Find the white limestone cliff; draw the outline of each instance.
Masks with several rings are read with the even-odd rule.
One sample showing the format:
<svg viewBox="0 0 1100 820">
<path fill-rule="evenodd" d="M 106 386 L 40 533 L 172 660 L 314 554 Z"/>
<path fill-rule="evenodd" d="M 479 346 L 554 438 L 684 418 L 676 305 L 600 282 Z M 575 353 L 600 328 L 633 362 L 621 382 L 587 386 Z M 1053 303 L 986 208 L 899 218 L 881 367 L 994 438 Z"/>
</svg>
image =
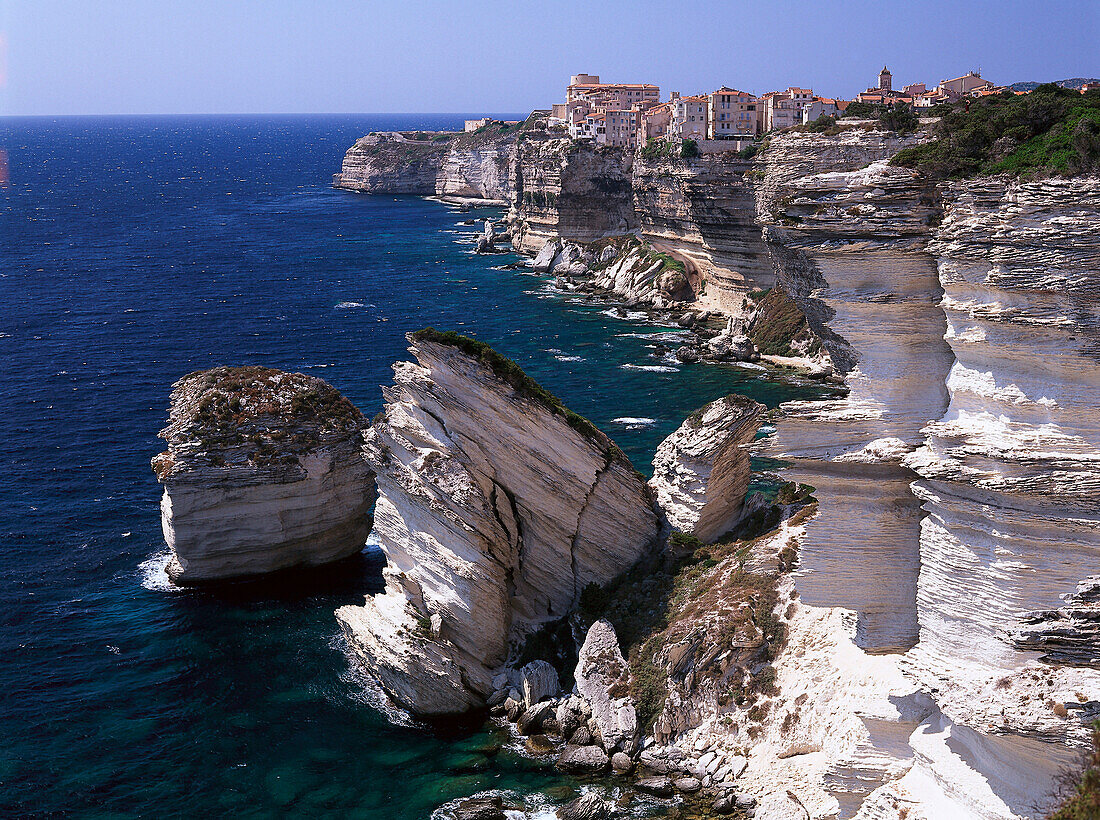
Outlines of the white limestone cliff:
<svg viewBox="0 0 1100 820">
<path fill-rule="evenodd" d="M 359 454 L 364 419 L 348 400 L 319 378 L 262 368 L 216 368 L 184 377 L 174 385 L 168 426 L 161 433 L 169 448 L 153 459 L 153 467 L 164 489 L 161 504 L 162 530 L 172 554 L 167 573 L 175 583 L 190 584 L 258 575 L 295 566 L 313 566 L 346 557 L 362 549 L 371 525 L 369 512 L 374 500 L 373 477 Z"/>
<path fill-rule="evenodd" d="M 645 486 L 624 455 L 607 437 L 563 408 L 506 359 L 469 340 L 432 332 L 410 335 L 410 350 L 419 362 L 395 364 L 395 385 L 385 389 L 386 410 L 367 435 L 364 454 L 376 474 L 379 494 L 373 534 L 387 556 L 385 593 L 368 598 L 362 607 L 343 607 L 336 613 L 353 648 L 392 696 L 415 712 L 430 715 L 452 714 L 481 706 L 492 691 L 492 677 L 518 641 L 539 624 L 570 613 L 587 583 L 604 584 L 629 568 L 653 546 L 660 528 Z"/>
<path fill-rule="evenodd" d="M 674 432 L 658 446 L 654 459 L 654 471 L 650 483 L 660 508 L 673 528 L 709 543 L 729 531 L 740 519 L 750 475 L 748 446 L 753 440 L 766 407 L 746 397 L 732 394 L 708 404 L 696 411 Z"/>
</svg>

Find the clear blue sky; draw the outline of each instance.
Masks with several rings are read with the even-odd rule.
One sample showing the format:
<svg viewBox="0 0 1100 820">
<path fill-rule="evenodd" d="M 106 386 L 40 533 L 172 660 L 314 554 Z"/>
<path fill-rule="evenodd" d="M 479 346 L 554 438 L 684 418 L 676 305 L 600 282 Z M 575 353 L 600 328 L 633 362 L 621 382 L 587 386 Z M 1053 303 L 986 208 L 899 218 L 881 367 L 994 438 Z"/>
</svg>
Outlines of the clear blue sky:
<svg viewBox="0 0 1100 820">
<path fill-rule="evenodd" d="M 598 73 L 606 81 L 646 81 L 660 84 L 662 91 L 701 92 L 725 84 L 758 93 L 791 85 L 810 86 L 823 95 L 850 97 L 870 84 L 884 63 L 890 64 L 896 87 L 914 81 L 933 83 L 976 69 L 995 83 L 1100 75 L 1100 0 L 802 0 L 754 0 L 750 2 L 590 0 L 584 3 L 519 0 L 210 0 L 0 0 L 0 112 L 9 114 L 383 112 L 519 112 L 561 101 L 569 73 Z"/>
</svg>

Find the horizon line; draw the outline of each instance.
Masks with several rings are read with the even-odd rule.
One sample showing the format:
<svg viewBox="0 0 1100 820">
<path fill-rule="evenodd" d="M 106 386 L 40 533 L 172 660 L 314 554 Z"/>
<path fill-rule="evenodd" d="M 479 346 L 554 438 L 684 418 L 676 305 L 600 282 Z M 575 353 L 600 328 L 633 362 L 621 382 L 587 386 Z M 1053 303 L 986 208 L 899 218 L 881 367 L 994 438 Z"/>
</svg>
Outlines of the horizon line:
<svg viewBox="0 0 1100 820">
<path fill-rule="evenodd" d="M 534 108 L 527 112 L 517 111 L 506 112 L 436 111 L 382 111 L 344 112 L 340 111 L 320 112 L 135 112 L 48 113 L 44 114 L 0 114 L 0 119 L 29 118 L 85 117 L 153 117 L 162 116 L 166 117 L 181 116 L 430 116 L 464 116 L 476 114 L 481 116 L 521 114 L 528 116 L 534 111 L 546 109 Z"/>
</svg>

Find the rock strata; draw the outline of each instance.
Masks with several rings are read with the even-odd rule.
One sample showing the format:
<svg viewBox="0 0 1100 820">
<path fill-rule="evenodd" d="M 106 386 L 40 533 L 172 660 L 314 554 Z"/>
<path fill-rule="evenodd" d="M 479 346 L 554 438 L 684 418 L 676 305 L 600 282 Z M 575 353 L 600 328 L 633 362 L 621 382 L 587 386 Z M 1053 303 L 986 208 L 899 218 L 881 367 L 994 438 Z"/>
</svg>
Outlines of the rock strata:
<svg viewBox="0 0 1100 820">
<path fill-rule="evenodd" d="M 671 435 L 659 445 L 654 460 L 654 473 L 650 483 L 661 509 L 674 529 L 693 535 L 705 542 L 710 542 L 727 532 L 735 525 L 741 514 L 750 474 L 748 446 L 753 440 L 766 407 L 746 397 L 732 394 L 698 409 Z"/>
<path fill-rule="evenodd" d="M 376 473 L 379 492 L 373 534 L 387 556 L 386 592 L 336 612 L 352 647 L 390 695 L 420 715 L 452 714 L 484 706 L 493 689 L 493 673 L 507 661 L 510 648 L 541 623 L 570 613 L 587 583 L 605 584 L 629 568 L 654 546 L 660 527 L 645 485 L 621 451 L 589 422 L 569 412 L 511 362 L 480 343 L 452 334 L 425 331 L 409 336 L 410 350 L 419 362 L 395 364 L 395 385 L 385 389 L 386 409 L 367 434 L 364 455 Z M 429 620 L 438 614 L 440 630 L 428 630 Z"/>
<path fill-rule="evenodd" d="M 374 501 L 373 475 L 359 454 L 365 419 L 347 399 L 320 378 L 259 367 L 220 367 L 186 376 L 174 385 L 168 426 L 159 433 L 169 446 L 151 464 L 164 490 L 161 502 L 162 529 L 172 555 L 167 572 L 175 583 L 190 584 L 252 576 L 292 567 L 319 565 L 354 554 L 363 548 L 371 525 L 370 509 Z"/>
</svg>

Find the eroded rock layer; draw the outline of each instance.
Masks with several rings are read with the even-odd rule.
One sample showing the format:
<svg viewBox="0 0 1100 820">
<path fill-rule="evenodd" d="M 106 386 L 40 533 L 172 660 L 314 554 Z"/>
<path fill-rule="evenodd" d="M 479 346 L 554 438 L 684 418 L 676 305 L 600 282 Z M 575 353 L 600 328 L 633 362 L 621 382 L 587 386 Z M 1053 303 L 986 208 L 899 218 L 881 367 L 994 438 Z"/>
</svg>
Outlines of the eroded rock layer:
<svg viewBox="0 0 1100 820">
<path fill-rule="evenodd" d="M 729 531 L 740 519 L 750 475 L 749 455 L 746 447 L 754 438 L 765 407 L 749 398 L 732 394 L 700 408 L 658 446 L 654 460 L 654 472 L 650 482 L 659 506 L 673 528 L 709 543 Z"/>
<path fill-rule="evenodd" d="M 416 363 L 397 363 L 394 386 L 385 389 L 386 410 L 367 435 L 364 453 L 377 477 L 379 495 L 373 534 L 387 556 L 386 590 L 359 607 L 344 607 L 336 612 L 352 645 L 390 694 L 417 713 L 433 715 L 456 713 L 481 706 L 492 690 L 492 674 L 505 662 L 515 641 L 540 623 L 570 613 L 585 585 L 606 583 L 633 565 L 655 543 L 660 527 L 643 481 L 620 450 L 590 424 L 565 410 L 506 359 L 469 340 L 435 332 L 409 336 Z"/>
<path fill-rule="evenodd" d="M 174 385 L 168 426 L 161 433 L 169 448 L 153 459 L 153 467 L 164 489 L 161 504 L 162 530 L 173 555 L 167 571 L 174 582 L 188 584 L 258 575 L 294 566 L 323 564 L 361 551 L 371 525 L 369 511 L 374 501 L 373 475 L 359 455 L 364 418 L 350 402 L 321 379 L 259 367 L 221 367 L 187 376 Z"/>
</svg>

